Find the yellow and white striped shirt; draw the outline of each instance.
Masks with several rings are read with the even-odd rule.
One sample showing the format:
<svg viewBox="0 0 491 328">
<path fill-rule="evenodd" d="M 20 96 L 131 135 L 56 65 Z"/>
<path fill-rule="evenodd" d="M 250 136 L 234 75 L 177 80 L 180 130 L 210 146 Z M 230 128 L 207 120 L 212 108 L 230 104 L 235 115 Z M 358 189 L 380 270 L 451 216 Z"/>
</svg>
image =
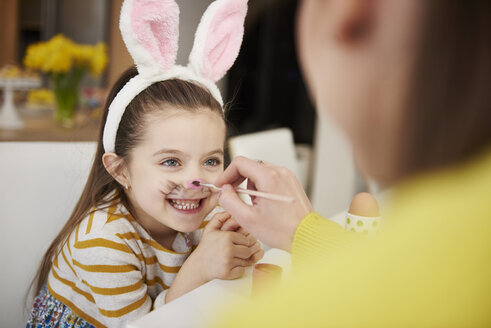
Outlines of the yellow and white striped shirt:
<svg viewBox="0 0 491 328">
<path fill-rule="evenodd" d="M 71 234 L 54 261 L 49 274 L 47 285 L 50 293 L 70 308 L 78 315 L 90 323 L 98 327 L 122 327 L 129 321 L 134 320 L 149 312 L 153 307 L 157 307 L 165 303 L 165 295 L 181 266 L 199 241 L 203 228 L 189 234 L 187 243 L 184 234 L 178 233 L 171 250 L 166 249 L 156 242 L 130 214 L 122 204 L 117 204 L 105 209 L 98 209 L 83 220 Z"/>
</svg>

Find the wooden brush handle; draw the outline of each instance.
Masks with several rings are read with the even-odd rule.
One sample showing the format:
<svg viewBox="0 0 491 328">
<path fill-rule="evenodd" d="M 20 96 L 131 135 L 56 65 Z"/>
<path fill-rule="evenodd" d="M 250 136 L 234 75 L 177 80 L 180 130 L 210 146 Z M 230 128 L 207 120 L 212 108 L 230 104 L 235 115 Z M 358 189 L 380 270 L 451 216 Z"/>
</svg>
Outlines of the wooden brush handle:
<svg viewBox="0 0 491 328">
<path fill-rule="evenodd" d="M 279 201 L 293 203 L 295 200 L 293 198 L 285 196 L 268 193 L 252 190 L 240 188 L 236 188 L 237 192 L 267 199 Z"/>
</svg>

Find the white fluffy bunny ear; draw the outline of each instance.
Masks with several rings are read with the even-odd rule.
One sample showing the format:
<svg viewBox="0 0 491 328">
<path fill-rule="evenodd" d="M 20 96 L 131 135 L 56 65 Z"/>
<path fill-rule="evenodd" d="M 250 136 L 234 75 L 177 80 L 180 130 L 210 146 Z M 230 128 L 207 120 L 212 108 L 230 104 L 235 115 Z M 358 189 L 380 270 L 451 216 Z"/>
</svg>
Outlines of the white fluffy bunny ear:
<svg viewBox="0 0 491 328">
<path fill-rule="evenodd" d="M 179 20 L 179 9 L 177 3 L 173 0 L 125 0 L 122 6 L 120 20 L 120 28 L 122 36 L 128 50 L 137 66 L 139 73 L 148 76 L 163 73 L 175 64 L 178 46 Z"/>
<path fill-rule="evenodd" d="M 202 17 L 196 32 L 194 44 L 189 58 L 190 64 L 195 73 L 215 82 L 221 79 L 233 64 L 239 52 L 242 41 L 244 30 L 244 22 L 247 11 L 247 0 L 217 0 L 210 5 Z"/>
</svg>

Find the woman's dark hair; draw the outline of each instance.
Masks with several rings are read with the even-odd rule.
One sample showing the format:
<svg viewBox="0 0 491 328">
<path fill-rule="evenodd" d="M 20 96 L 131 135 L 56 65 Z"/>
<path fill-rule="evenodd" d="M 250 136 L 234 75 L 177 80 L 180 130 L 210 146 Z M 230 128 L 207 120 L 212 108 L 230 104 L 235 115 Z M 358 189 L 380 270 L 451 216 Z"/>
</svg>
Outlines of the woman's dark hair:
<svg viewBox="0 0 491 328">
<path fill-rule="evenodd" d="M 127 159 L 131 151 L 143 138 L 145 115 L 171 107 L 188 111 L 212 110 L 223 118 L 223 112 L 221 106 L 208 90 L 195 83 L 174 79 L 155 83 L 143 91 L 130 102 L 123 115 L 116 135 L 115 152 L 120 158 Z M 118 196 L 127 207 L 128 202 L 123 191 L 123 187 L 107 172 L 103 164 L 102 159 L 104 152 L 102 141 L 103 132 L 108 113 L 109 106 L 117 94 L 129 80 L 137 74 L 136 68 L 132 67 L 121 75 L 111 90 L 105 104 L 104 111 L 99 133 L 96 153 L 89 176 L 83 191 L 69 219 L 53 241 L 44 255 L 31 287 L 34 285 L 34 296 L 38 293 L 46 281 L 52 262 L 75 227 L 96 207 L 100 208 L 111 204 Z"/>
<path fill-rule="evenodd" d="M 426 0 L 420 2 L 424 8 L 424 12 L 415 73 L 407 110 L 405 138 L 403 144 L 405 157 L 401 159 L 402 169 L 404 175 L 464 161 L 478 154 L 491 144 L 491 0 Z"/>
</svg>

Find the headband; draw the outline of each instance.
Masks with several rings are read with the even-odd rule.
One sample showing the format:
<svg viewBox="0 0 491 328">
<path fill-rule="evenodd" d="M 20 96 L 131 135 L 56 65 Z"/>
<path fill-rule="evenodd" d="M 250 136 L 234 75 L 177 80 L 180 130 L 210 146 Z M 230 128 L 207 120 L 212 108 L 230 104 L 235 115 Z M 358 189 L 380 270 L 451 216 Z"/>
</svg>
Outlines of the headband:
<svg viewBox="0 0 491 328">
<path fill-rule="evenodd" d="M 247 9 L 247 0 L 217 0 L 211 3 L 203 15 L 197 29 L 194 42 L 187 66 L 175 65 L 178 47 L 179 8 L 175 0 L 125 0 L 122 6 L 119 26 L 125 44 L 137 67 L 138 74 L 127 82 L 110 104 L 103 134 L 103 144 L 105 152 L 114 152 L 117 131 L 122 117 L 127 106 L 138 94 L 154 83 L 171 79 L 179 79 L 196 83 L 206 88 L 217 101 L 223 106 L 223 101 L 219 90 L 215 83 L 223 77 L 233 64 L 239 52 L 244 31 L 244 22 Z"/>
</svg>

